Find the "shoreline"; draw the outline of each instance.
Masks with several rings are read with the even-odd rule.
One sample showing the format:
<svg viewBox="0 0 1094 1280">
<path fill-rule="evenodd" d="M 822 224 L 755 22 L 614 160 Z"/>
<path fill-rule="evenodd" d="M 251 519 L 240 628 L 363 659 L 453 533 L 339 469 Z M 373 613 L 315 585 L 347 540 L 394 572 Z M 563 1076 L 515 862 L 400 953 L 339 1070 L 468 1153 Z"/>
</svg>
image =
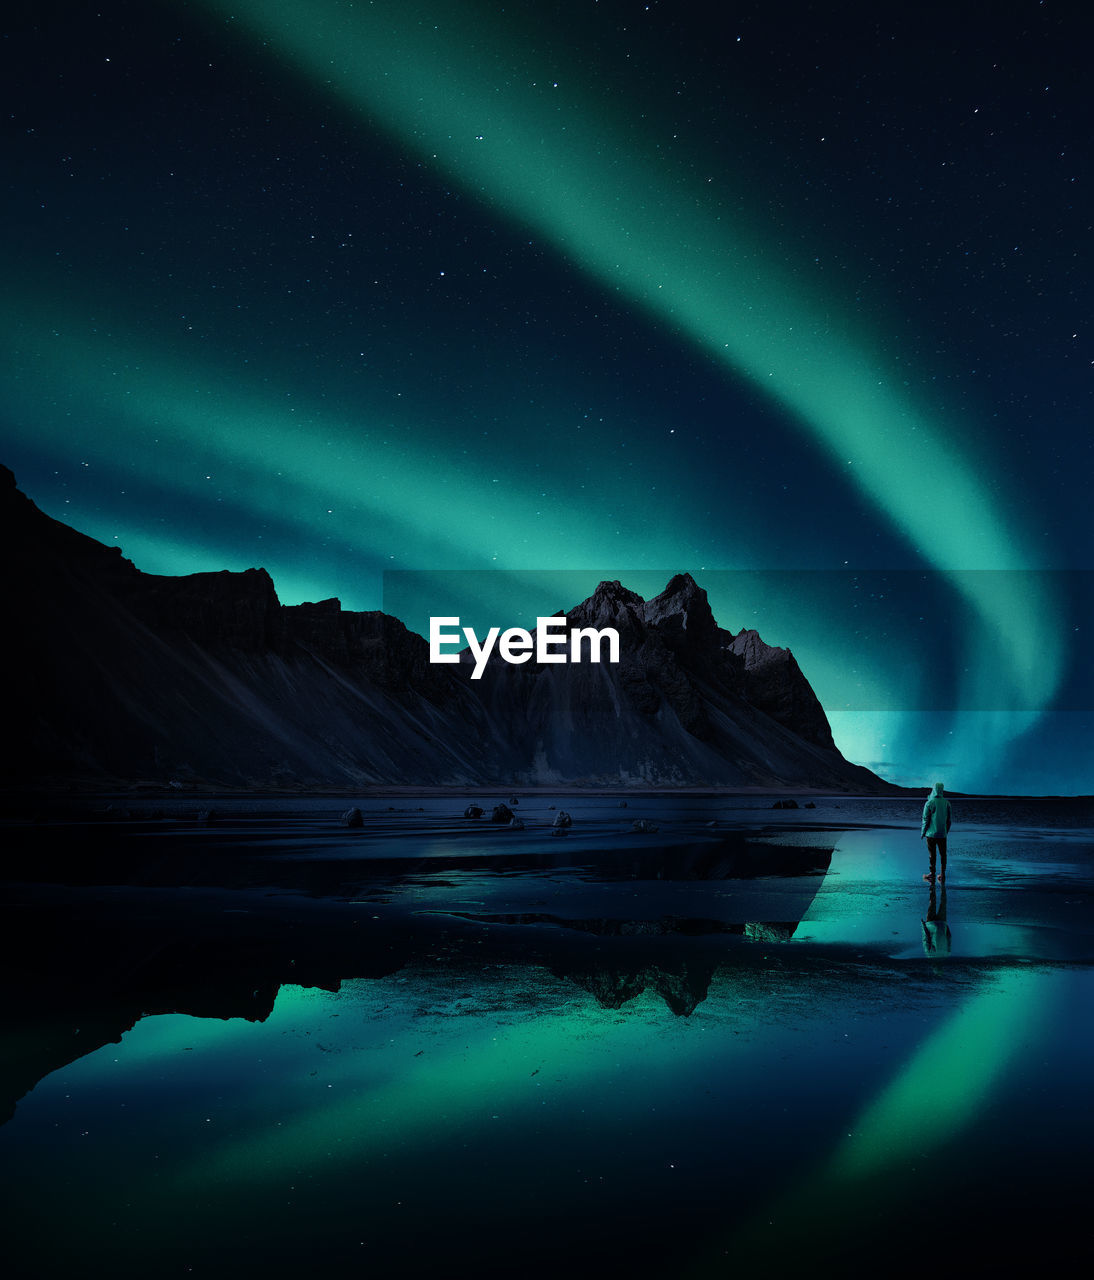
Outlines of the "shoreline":
<svg viewBox="0 0 1094 1280">
<path fill-rule="evenodd" d="M 326 800 L 351 806 L 356 802 L 428 800 L 448 799 L 491 803 L 513 799 L 541 800 L 552 798 L 614 801 L 649 800 L 659 801 L 757 799 L 846 802 L 924 800 L 930 787 L 910 788 L 893 786 L 889 791 L 842 791 L 810 786 L 752 787 L 683 786 L 671 787 L 482 784 L 438 786 L 374 785 L 356 788 L 328 786 L 270 789 L 208 785 L 177 787 L 156 783 L 117 783 L 103 785 L 43 782 L 37 785 L 0 787 L 0 820 L 16 820 L 21 816 L 37 819 L 52 812 L 71 810 L 102 814 L 98 805 L 131 807 L 164 803 L 205 805 L 237 802 L 282 804 L 296 799 L 303 803 Z M 1094 803 L 1094 795 L 982 793 L 947 790 L 947 795 L 959 801 L 1012 801 L 1074 805 Z"/>
<path fill-rule="evenodd" d="M 288 787 L 238 786 L 205 780 L 188 784 L 142 780 L 43 777 L 36 780 L 0 782 L 0 804 L 13 797 L 50 796 L 244 796 L 256 799 L 282 800 L 295 796 L 371 797 L 396 796 L 500 795 L 675 796 L 836 796 L 880 798 L 922 795 L 930 791 L 931 782 L 908 788 L 889 781 L 882 790 L 844 790 L 840 788 L 785 783 L 781 785 L 721 786 L 714 782 L 682 786 L 646 785 L 629 782 L 466 782 L 433 784 L 372 782 L 356 787 L 333 782 Z M 947 787 L 946 795 L 975 800 L 1094 800 L 1094 792 L 957 791 Z"/>
</svg>

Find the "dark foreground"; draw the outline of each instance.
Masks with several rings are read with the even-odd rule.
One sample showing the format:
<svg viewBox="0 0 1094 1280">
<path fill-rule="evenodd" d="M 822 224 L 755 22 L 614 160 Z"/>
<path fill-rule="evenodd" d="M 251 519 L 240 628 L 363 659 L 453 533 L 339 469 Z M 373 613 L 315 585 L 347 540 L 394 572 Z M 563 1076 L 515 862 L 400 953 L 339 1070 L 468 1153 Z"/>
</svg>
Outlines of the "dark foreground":
<svg viewBox="0 0 1094 1280">
<path fill-rule="evenodd" d="M 807 1265 L 873 1274 L 895 1246 L 943 1265 L 1032 1262 L 1084 1241 L 1094 1055 L 1094 851 L 1084 802 L 961 801 L 945 893 L 924 885 L 917 801 L 816 798 L 816 810 L 772 811 L 770 798 L 558 799 L 575 823 L 556 839 L 550 798 L 524 796 L 525 831 L 459 818 L 466 797 L 362 802 L 364 827 L 342 827 L 338 801 L 226 802 L 199 821 L 193 800 L 163 811 L 8 825 L 2 956 L 4 1049 L 0 1087 L 0 1193 L 12 1274 L 288 1275 L 328 1265 L 419 1277 L 457 1267 L 486 1274 L 720 1276 L 745 1265 L 784 1275 Z"/>
</svg>

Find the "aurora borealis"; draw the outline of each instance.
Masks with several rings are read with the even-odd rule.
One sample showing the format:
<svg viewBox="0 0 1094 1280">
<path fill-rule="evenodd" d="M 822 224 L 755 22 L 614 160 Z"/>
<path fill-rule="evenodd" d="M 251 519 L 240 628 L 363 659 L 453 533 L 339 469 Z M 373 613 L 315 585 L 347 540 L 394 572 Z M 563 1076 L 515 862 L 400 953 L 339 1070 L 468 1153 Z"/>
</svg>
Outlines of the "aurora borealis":
<svg viewBox="0 0 1094 1280">
<path fill-rule="evenodd" d="M 1092 706 L 1085 648 L 1090 537 L 1084 490 L 1090 468 L 1089 177 L 1079 16 L 1066 4 L 958 5 L 937 21 L 858 3 L 825 13 L 797 4 L 674 5 L 566 0 L 544 4 L 165 1 L 156 5 L 48 3 L 5 23 L 9 117 L 3 314 L 10 364 L 2 459 L 41 508 L 159 573 L 266 566 L 286 603 L 338 595 L 347 608 L 381 607 L 384 571 L 507 571 L 516 589 L 556 572 L 576 597 L 544 600 L 541 613 L 573 603 L 607 575 L 647 594 L 684 569 L 706 586 L 719 623 L 792 647 L 829 711 L 841 750 L 896 781 L 919 785 L 942 773 L 953 790 L 1090 792 Z M 815 590 L 785 590 L 787 573 L 817 574 Z M 849 653 L 857 682 L 877 696 L 845 697 Z"/>
</svg>

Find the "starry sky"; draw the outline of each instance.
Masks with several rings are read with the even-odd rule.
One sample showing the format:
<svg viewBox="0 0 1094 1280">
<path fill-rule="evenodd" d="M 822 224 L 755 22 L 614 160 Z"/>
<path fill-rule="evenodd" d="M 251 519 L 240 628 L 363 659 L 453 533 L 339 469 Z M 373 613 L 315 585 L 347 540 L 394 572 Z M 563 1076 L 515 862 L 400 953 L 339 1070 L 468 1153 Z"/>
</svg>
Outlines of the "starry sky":
<svg viewBox="0 0 1094 1280">
<path fill-rule="evenodd" d="M 968 791 L 1091 793 L 1094 691 L 1089 670 L 1092 309 L 1088 16 L 1075 0 L 946 6 L 602 0 L 166 0 L 94 4 L 46 0 L 0 27 L 6 108 L 2 309 L 6 368 L 0 455 L 38 506 L 159 574 L 266 566 L 284 603 L 338 596 L 346 608 L 387 608 L 417 628 L 451 607 L 482 628 L 568 607 L 610 576 L 649 596 L 680 570 L 706 586 L 719 623 L 791 647 L 824 703 L 843 753 L 900 783 Z"/>
</svg>

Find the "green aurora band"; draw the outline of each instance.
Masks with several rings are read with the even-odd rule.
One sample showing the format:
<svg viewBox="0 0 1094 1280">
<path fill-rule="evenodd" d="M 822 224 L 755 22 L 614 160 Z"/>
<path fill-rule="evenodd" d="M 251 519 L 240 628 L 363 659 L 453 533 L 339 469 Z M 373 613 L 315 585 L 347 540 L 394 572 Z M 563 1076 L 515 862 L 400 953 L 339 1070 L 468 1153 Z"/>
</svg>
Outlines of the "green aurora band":
<svg viewBox="0 0 1094 1280">
<path fill-rule="evenodd" d="M 974 772 L 1038 719 L 1061 682 L 1065 659 L 1050 578 L 976 571 L 1043 567 L 998 474 L 972 452 L 968 423 L 942 424 L 918 405 L 848 304 L 802 281 L 773 237 L 758 235 L 701 180 L 674 168 L 618 109 L 582 100 L 543 71 L 552 61 L 525 32 L 502 34 L 471 6 L 352 6 L 286 0 L 269 7 L 250 0 L 231 8 L 206 0 L 224 22 L 248 21 L 272 57 L 385 130 L 475 197 L 545 240 L 605 290 L 631 304 L 768 394 L 949 583 L 954 608 L 944 623 L 965 683 L 950 705 L 981 708 L 971 719 L 934 712 L 923 725 L 941 759 L 954 760 L 952 741 L 975 743 Z M 282 600 L 350 596 L 350 607 L 368 607 L 351 575 L 394 567 L 429 566 L 441 590 L 452 567 L 490 566 L 515 587 L 531 567 L 554 572 L 623 565 L 645 595 L 665 584 L 635 580 L 642 568 L 664 572 L 765 564 L 764 540 L 746 528 L 726 526 L 722 553 L 701 513 L 687 507 L 688 464 L 659 462 L 657 489 L 636 505 L 627 472 L 613 479 L 604 441 L 589 458 L 597 484 L 589 499 L 571 481 L 563 451 L 545 448 L 534 468 L 520 466 L 521 439 L 538 429 L 550 438 L 559 407 L 543 405 L 512 439 L 492 438 L 490 463 L 451 445 L 442 418 L 406 401 L 397 419 L 383 391 L 357 388 L 353 399 L 302 391 L 287 368 L 271 381 L 247 362 L 164 342 L 141 315 L 132 296 L 107 274 L 59 288 L 13 253 L 4 315 L 22 366 L 9 388 L 12 410 L 34 425 L 37 448 L 61 468 L 78 456 L 124 475 L 136 467 L 197 525 L 183 534 L 132 513 L 64 509 L 53 512 L 161 574 L 270 563 Z M 862 712 L 863 705 L 886 707 L 907 679 L 929 680 L 911 635 L 892 635 L 883 650 L 853 655 L 857 708 L 841 710 L 850 654 L 801 598 L 776 608 L 762 593 L 746 604 L 712 589 L 711 606 L 723 627 L 758 626 L 769 643 L 792 644 L 830 715 L 839 746 L 853 760 L 883 760 L 910 719 L 901 711 Z M 202 533 L 200 515 L 216 501 L 247 515 L 248 534 Z M 262 530 L 272 520 L 282 539 L 316 558 L 284 556 Z M 559 591 L 545 608 L 567 608 L 582 596 Z"/>
<path fill-rule="evenodd" d="M 814 296 L 792 272 L 775 264 L 782 251 L 751 234 L 742 217 L 712 206 L 704 192 L 653 166 L 619 123 L 569 89 L 561 94 L 526 32 L 503 33 L 497 12 L 485 17 L 473 5 L 415 4 L 353 6 L 325 0 L 232 0 L 206 0 L 227 24 L 244 23 L 276 55 L 360 116 L 371 119 L 470 193 L 541 236 L 596 280 L 719 358 L 735 376 L 743 375 L 785 409 L 922 555 L 951 582 L 979 621 L 964 641 L 970 681 L 1005 679 L 1026 706 L 1045 706 L 1059 685 L 1064 660 L 1053 623 L 1058 611 L 1046 585 L 1016 596 L 1003 576 L 950 573 L 957 569 L 1042 567 L 1029 538 L 991 495 L 1000 482 L 985 462 L 954 443 L 969 433 L 939 425 L 904 392 L 899 375 L 836 297 Z M 995 722 L 1002 738 L 1017 726 L 1005 716 Z M 1002 665 L 977 659 L 986 644 Z M 929 476 L 931 502 L 925 502 L 919 477 Z"/>
</svg>

